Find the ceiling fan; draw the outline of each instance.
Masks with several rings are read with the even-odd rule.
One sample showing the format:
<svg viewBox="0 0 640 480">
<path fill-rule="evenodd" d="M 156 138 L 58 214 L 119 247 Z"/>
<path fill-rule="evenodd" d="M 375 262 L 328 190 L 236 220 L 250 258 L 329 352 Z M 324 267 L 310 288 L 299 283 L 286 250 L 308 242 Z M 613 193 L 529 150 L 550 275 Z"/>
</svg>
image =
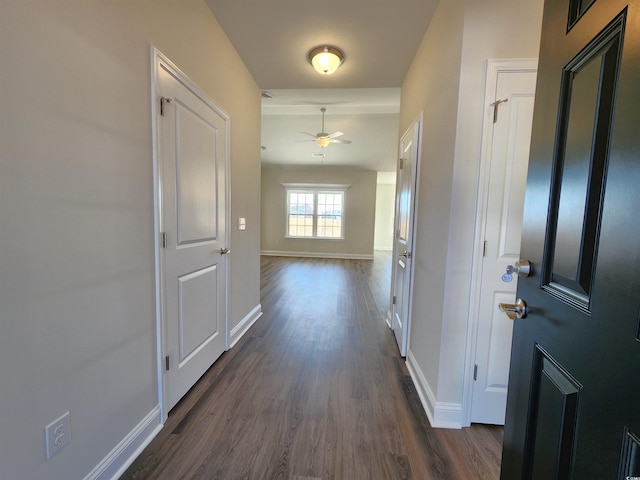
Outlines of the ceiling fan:
<svg viewBox="0 0 640 480">
<path fill-rule="evenodd" d="M 314 140 L 305 140 L 297 141 L 296 143 L 311 141 L 315 141 L 316 145 L 319 147 L 325 148 L 331 143 L 335 143 L 348 144 L 353 143 L 349 140 L 343 139 L 336 139 L 344 134 L 340 130 L 330 134 L 324 132 L 324 117 L 326 110 L 325 106 L 321 108 L 322 116 L 322 125 L 321 132 L 316 134 L 315 135 L 307 132 L 300 132 L 308 136 L 314 137 Z"/>
</svg>

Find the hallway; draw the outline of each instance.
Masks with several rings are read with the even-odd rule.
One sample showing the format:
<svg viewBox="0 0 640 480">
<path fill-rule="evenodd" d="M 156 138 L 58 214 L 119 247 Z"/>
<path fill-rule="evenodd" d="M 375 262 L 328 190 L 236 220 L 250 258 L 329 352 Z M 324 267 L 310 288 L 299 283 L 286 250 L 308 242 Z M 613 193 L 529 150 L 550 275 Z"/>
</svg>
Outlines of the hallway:
<svg viewBox="0 0 640 480">
<path fill-rule="evenodd" d="M 334 479 L 338 480 L 433 479 L 497 479 L 499 475 L 502 427 L 475 425 L 465 430 L 432 430 L 384 317 L 387 307 L 391 255 L 377 252 L 375 261 L 262 257 L 261 290 L 263 315 L 235 347 L 224 354 L 172 411 L 164 428 L 121 478 L 126 479 Z"/>
</svg>

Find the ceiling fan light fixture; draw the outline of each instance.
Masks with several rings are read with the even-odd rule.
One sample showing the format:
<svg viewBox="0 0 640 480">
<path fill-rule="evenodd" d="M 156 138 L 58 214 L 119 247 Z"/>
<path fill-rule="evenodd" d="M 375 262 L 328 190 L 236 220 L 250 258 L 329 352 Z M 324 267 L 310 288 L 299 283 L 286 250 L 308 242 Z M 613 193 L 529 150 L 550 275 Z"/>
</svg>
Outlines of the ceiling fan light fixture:
<svg viewBox="0 0 640 480">
<path fill-rule="evenodd" d="M 308 55 L 308 60 L 317 72 L 323 75 L 329 75 L 336 71 L 339 66 L 344 62 L 344 53 L 338 48 L 331 46 L 318 46 L 311 50 Z"/>
<path fill-rule="evenodd" d="M 318 147 L 325 148 L 331 143 L 331 141 L 329 137 L 324 136 L 322 137 L 318 137 L 316 140 L 316 144 Z"/>
</svg>

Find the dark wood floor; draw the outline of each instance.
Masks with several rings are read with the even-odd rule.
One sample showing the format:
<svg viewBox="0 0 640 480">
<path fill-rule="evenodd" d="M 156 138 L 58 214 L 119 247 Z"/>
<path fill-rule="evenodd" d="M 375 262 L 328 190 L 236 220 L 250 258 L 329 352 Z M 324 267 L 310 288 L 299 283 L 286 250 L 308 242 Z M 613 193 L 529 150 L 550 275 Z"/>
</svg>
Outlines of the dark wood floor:
<svg viewBox="0 0 640 480">
<path fill-rule="evenodd" d="M 497 479 L 499 475 L 502 435 L 501 427 L 477 425 L 461 430 L 431 429 L 392 333 L 383 321 L 388 301 L 390 255 L 378 254 L 375 261 L 262 257 L 262 316 L 235 348 L 224 354 L 172 411 L 164 428 L 121 478 L 126 479 L 272 479 L 317 480 L 454 479 L 458 480 Z"/>
</svg>

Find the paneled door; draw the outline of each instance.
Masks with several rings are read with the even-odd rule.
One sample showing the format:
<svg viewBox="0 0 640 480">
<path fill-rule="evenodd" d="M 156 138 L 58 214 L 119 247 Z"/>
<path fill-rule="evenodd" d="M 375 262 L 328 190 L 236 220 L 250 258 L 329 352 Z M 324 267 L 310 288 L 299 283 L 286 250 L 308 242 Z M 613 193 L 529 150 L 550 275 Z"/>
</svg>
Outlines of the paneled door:
<svg viewBox="0 0 640 480">
<path fill-rule="evenodd" d="M 487 76 L 486 109 L 483 144 L 483 181 L 482 210 L 479 216 L 481 233 L 478 237 L 481 248 L 474 285 L 478 291 L 477 300 L 472 305 L 477 327 L 472 403 L 470 419 L 471 423 L 504 424 L 513 322 L 498 310 L 498 303 L 514 303 L 518 276 L 507 273 L 507 268 L 519 259 L 523 209 L 531 134 L 536 77 L 536 61 L 515 61 L 490 62 Z"/>
<path fill-rule="evenodd" d="M 503 452 L 502 479 L 622 479 L 640 477 L 640 290 L 640 134 L 640 3 L 623 0 L 546 0 L 545 5 L 521 248 L 521 260 L 530 260 L 531 274 L 520 276 L 517 295 L 523 302 L 505 306 L 515 318 Z"/>
<path fill-rule="evenodd" d="M 401 355 L 406 356 L 408 347 L 412 277 L 411 273 L 412 265 L 412 249 L 418 152 L 418 139 L 421 121 L 417 120 L 402 137 L 400 142 L 396 184 L 396 197 L 395 224 L 392 275 L 392 326 Z"/>
<path fill-rule="evenodd" d="M 161 228 L 163 345 L 164 351 L 164 384 L 165 412 L 172 408 L 225 350 L 227 345 L 227 299 L 226 194 L 228 118 L 195 85 L 167 60 L 158 55 L 156 67 L 157 118 L 158 132 L 158 162 L 160 178 Z"/>
</svg>

